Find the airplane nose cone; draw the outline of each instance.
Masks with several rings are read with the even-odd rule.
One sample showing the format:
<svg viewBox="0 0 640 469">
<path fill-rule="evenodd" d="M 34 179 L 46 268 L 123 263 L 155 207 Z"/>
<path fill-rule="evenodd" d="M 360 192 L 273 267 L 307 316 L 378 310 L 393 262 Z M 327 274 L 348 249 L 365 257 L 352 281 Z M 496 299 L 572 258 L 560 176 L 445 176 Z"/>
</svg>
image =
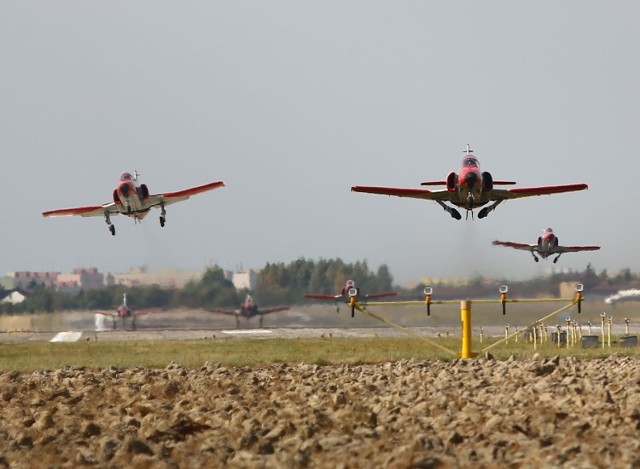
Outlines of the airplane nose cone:
<svg viewBox="0 0 640 469">
<path fill-rule="evenodd" d="M 477 174 L 472 172 L 471 172 L 466 175 L 465 181 L 468 187 L 470 188 L 474 187 L 478 179 Z"/>
</svg>

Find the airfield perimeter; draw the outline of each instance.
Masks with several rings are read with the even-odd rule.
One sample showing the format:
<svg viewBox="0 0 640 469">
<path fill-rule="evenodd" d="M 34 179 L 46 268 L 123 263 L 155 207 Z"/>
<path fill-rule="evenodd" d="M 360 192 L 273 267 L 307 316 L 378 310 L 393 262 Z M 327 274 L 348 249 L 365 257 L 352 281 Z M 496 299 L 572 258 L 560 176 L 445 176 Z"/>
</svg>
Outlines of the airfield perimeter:
<svg viewBox="0 0 640 469">
<path fill-rule="evenodd" d="M 607 358 L 589 359 L 534 354 L 529 351 L 526 358 L 499 360 L 483 354 L 474 360 L 399 360 L 335 364 L 302 362 L 246 366 L 232 366 L 208 361 L 205 353 L 200 365 L 187 367 L 171 362 L 159 368 L 137 367 L 67 367 L 29 372 L 0 371 L 0 465 L 15 467 L 72 467 L 90 465 L 98 467 L 346 467 L 434 468 L 445 467 L 640 467 L 640 357 L 615 353 Z M 125 337 L 124 343 L 145 343 L 132 338 L 161 334 L 163 339 L 176 338 L 171 334 L 194 334 L 201 346 L 214 350 L 220 343 L 246 345 L 244 337 L 266 335 L 284 328 L 253 329 L 255 333 L 230 335 L 234 340 L 219 340 L 234 328 L 216 329 L 216 341 L 212 340 L 213 329 L 149 331 L 141 328 L 135 332 L 85 332 L 76 344 L 33 343 L 55 332 L 0 334 L 21 340 L 0 343 L 0 351 L 20 347 L 72 347 L 90 350 L 94 345 L 123 344 L 106 338 Z M 341 335 L 355 337 L 359 332 L 338 327 L 320 329 L 308 328 L 309 334 L 319 334 L 329 350 Z M 384 338 L 387 328 L 368 328 L 363 333 Z M 444 334 L 450 326 L 440 325 L 435 328 Z M 301 338 L 303 327 L 290 332 Z M 272 341 L 250 341 L 259 347 Z M 315 338 L 292 341 L 303 344 Z M 430 334 L 429 325 L 420 332 Z"/>
</svg>

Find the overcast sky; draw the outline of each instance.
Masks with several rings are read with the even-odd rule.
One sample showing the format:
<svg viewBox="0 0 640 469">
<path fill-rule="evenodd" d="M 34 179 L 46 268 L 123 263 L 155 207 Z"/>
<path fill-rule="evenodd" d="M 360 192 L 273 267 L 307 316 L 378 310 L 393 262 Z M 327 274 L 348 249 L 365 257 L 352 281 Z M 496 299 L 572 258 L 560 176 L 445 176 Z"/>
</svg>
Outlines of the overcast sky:
<svg viewBox="0 0 640 469">
<path fill-rule="evenodd" d="M 2 214 L 0 273 L 18 270 L 65 270 L 93 266 L 116 273 L 134 266 L 196 270 L 215 263 L 226 269 L 258 268 L 269 262 L 340 257 L 348 263 L 366 259 L 372 269 L 386 263 L 399 285 L 427 277 L 470 277 L 478 275 L 526 278 L 548 272 L 552 260 L 536 264 L 529 253 L 491 246 L 494 239 L 534 243 L 544 227 L 553 227 L 562 244 L 600 244 L 602 251 L 564 255 L 555 266 L 582 270 L 590 262 L 599 271 L 640 270 L 637 162 L 640 105 L 639 2 L 564 1 L 516 2 L 492 1 L 342 1 L 90 2 L 77 0 L 0 2 L 0 131 Z M 443 179 L 459 166 L 467 142 L 474 149 L 483 170 L 525 186 L 586 182 L 589 191 L 508 201 L 482 220 L 456 221 L 433 202 L 349 192 L 352 185 L 418 187 L 421 181 Z M 160 228 L 157 209 L 140 224 L 122 216 L 112 217 L 118 233 L 112 238 L 102 218 L 42 218 L 42 210 L 109 202 L 120 173 L 137 169 L 152 193 L 171 191 L 221 179 L 228 186 L 168 207 L 167 226 Z"/>
</svg>

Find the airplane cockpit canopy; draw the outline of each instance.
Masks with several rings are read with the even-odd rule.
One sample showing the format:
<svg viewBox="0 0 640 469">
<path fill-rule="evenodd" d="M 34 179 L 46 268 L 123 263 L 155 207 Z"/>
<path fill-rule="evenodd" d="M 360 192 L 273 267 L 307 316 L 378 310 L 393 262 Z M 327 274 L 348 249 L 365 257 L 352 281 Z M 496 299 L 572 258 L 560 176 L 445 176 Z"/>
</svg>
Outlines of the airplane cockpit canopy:
<svg viewBox="0 0 640 469">
<path fill-rule="evenodd" d="M 346 285 L 347 288 L 350 288 L 355 286 L 355 282 L 352 280 L 347 280 Z"/>
<path fill-rule="evenodd" d="M 126 181 L 130 181 L 134 179 L 133 178 L 132 175 L 128 172 L 126 172 L 121 175 L 120 180 Z"/>
<path fill-rule="evenodd" d="M 476 167 L 478 166 L 478 162 L 476 158 L 472 157 L 465 157 L 463 161 L 463 166 L 467 167 L 470 166 Z"/>
</svg>

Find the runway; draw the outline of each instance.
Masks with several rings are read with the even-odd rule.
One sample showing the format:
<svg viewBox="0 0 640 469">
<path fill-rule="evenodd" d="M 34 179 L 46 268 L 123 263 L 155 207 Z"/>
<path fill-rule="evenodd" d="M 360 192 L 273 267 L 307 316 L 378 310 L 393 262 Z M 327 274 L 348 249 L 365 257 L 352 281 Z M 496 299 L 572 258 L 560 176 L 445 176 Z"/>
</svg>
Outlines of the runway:
<svg viewBox="0 0 640 469">
<path fill-rule="evenodd" d="M 327 338 L 331 337 L 339 338 L 398 337 L 407 336 L 404 332 L 388 327 L 369 327 L 365 328 L 279 328 L 247 329 L 203 329 L 185 330 L 165 329 L 126 331 L 122 330 L 104 331 L 27 332 L 8 332 L 0 333 L 0 343 L 37 342 L 71 342 L 96 340 L 101 341 L 129 341 L 162 340 L 169 341 L 194 340 L 272 339 L 294 339 Z M 455 331 L 439 327 L 411 327 L 410 330 L 418 334 L 433 338 L 438 336 L 455 335 Z M 496 327 L 496 331 L 485 331 L 485 334 L 493 332 L 497 335 L 498 331 Z"/>
</svg>

